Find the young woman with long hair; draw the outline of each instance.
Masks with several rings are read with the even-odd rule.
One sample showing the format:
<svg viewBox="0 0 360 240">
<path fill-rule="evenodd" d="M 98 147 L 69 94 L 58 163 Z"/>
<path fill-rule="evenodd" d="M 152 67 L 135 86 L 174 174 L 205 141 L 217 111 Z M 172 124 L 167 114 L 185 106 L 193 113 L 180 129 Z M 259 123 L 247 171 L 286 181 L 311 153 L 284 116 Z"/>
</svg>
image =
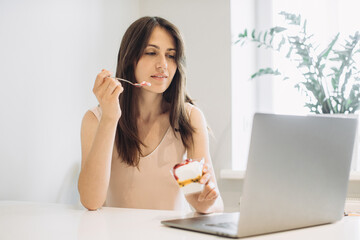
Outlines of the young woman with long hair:
<svg viewBox="0 0 360 240">
<path fill-rule="evenodd" d="M 103 206 L 133 208 L 160 209 L 189 209 L 189 203 L 197 212 L 206 213 L 223 210 L 223 203 L 218 190 L 209 152 L 207 125 L 202 112 L 195 106 L 186 92 L 185 59 L 183 40 L 177 28 L 167 20 L 159 17 L 143 17 L 134 22 L 124 34 L 118 56 L 118 61 L 115 78 L 110 71 L 103 69 L 97 76 L 92 90 L 99 102 L 98 106 L 86 112 L 83 119 L 81 130 L 82 160 L 78 186 L 81 202 L 88 210 L 94 210 Z M 184 158 L 205 159 L 204 174 L 199 182 L 205 185 L 202 192 L 184 195 L 170 172 L 174 165 L 181 162 Z M 135 87 L 127 83 L 120 83 L 116 78 L 123 78 L 135 83 L 149 82 L 152 86 Z"/>
</svg>

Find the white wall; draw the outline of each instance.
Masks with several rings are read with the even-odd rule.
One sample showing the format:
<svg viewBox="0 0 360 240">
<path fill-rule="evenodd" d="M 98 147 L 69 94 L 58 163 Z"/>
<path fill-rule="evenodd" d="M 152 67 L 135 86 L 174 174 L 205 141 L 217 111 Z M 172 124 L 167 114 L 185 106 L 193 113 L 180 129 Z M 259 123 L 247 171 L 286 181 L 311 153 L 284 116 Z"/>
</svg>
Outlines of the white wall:
<svg viewBox="0 0 360 240">
<path fill-rule="evenodd" d="M 25 0 L 7 1 L 1 0 L 0 5 L 0 109 L 1 113 L 0 126 L 0 199 L 52 202 L 76 202 L 78 198 L 76 182 L 80 161 L 80 127 L 82 116 L 88 108 L 96 104 L 96 100 L 91 91 L 96 74 L 104 67 L 115 71 L 117 53 L 122 35 L 130 23 L 138 17 L 138 2 L 129 0 L 110 1 L 94 0 L 90 1 L 82 0 L 71 1 L 41 0 L 29 1 Z"/>
</svg>

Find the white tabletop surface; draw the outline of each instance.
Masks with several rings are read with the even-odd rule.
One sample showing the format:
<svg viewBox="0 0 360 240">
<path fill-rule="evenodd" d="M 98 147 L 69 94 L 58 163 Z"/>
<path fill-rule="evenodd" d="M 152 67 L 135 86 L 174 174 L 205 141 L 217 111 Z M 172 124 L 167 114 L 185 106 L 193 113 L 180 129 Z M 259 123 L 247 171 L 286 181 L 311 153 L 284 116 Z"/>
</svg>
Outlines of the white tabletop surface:
<svg viewBox="0 0 360 240">
<path fill-rule="evenodd" d="M 163 226 L 160 221 L 166 219 L 170 219 L 194 215 L 193 213 L 185 213 L 173 211 L 148 210 L 117 208 L 103 208 L 97 211 L 88 211 L 81 207 L 58 204 L 35 203 L 6 201 L 0 201 L 0 239 L 3 240 L 22 239 L 20 240 L 33 239 L 39 240 L 64 239 L 68 240 L 77 239 L 81 240 L 132 239 L 154 239 L 159 240 L 163 239 L 180 240 L 195 239 L 199 240 L 206 239 L 223 239 L 216 236 L 171 228 Z M 332 224 L 266 235 L 248 238 L 252 240 L 292 240 L 318 239 L 325 240 L 360 240 L 360 217 L 345 217 L 342 221 Z"/>
</svg>

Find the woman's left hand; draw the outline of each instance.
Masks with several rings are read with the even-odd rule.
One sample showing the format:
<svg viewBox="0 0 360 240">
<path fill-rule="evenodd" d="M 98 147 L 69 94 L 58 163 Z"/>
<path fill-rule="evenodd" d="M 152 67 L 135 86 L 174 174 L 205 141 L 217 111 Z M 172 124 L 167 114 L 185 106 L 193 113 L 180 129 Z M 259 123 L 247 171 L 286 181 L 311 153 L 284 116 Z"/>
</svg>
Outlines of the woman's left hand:
<svg viewBox="0 0 360 240">
<path fill-rule="evenodd" d="M 203 175 L 199 183 L 204 184 L 204 189 L 200 192 L 184 195 L 189 203 L 194 207 L 197 212 L 202 213 L 210 213 L 216 211 L 217 211 L 217 209 L 213 209 L 213 207 L 215 203 L 219 196 L 219 191 L 214 182 L 212 179 L 213 177 L 209 168 L 209 165 L 205 164 L 204 163 L 203 171 Z"/>
<path fill-rule="evenodd" d="M 213 181 L 211 180 L 212 176 L 209 170 L 209 165 L 205 163 L 203 169 L 203 175 L 200 181 L 201 184 L 205 184 L 204 187 L 203 191 L 199 194 L 198 199 L 199 202 L 212 200 L 216 199 L 219 195 L 219 192 Z"/>
</svg>

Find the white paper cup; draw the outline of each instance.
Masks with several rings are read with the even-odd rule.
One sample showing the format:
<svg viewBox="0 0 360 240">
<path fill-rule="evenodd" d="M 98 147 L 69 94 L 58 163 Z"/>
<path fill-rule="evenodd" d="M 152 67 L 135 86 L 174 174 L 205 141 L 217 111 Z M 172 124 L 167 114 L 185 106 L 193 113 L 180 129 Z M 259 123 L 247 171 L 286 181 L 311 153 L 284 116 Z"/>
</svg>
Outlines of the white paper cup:
<svg viewBox="0 0 360 240">
<path fill-rule="evenodd" d="M 183 187 L 181 187 L 181 190 L 185 195 L 194 193 L 201 192 L 203 190 L 204 186 L 204 184 L 196 183 L 191 183 Z"/>
</svg>

